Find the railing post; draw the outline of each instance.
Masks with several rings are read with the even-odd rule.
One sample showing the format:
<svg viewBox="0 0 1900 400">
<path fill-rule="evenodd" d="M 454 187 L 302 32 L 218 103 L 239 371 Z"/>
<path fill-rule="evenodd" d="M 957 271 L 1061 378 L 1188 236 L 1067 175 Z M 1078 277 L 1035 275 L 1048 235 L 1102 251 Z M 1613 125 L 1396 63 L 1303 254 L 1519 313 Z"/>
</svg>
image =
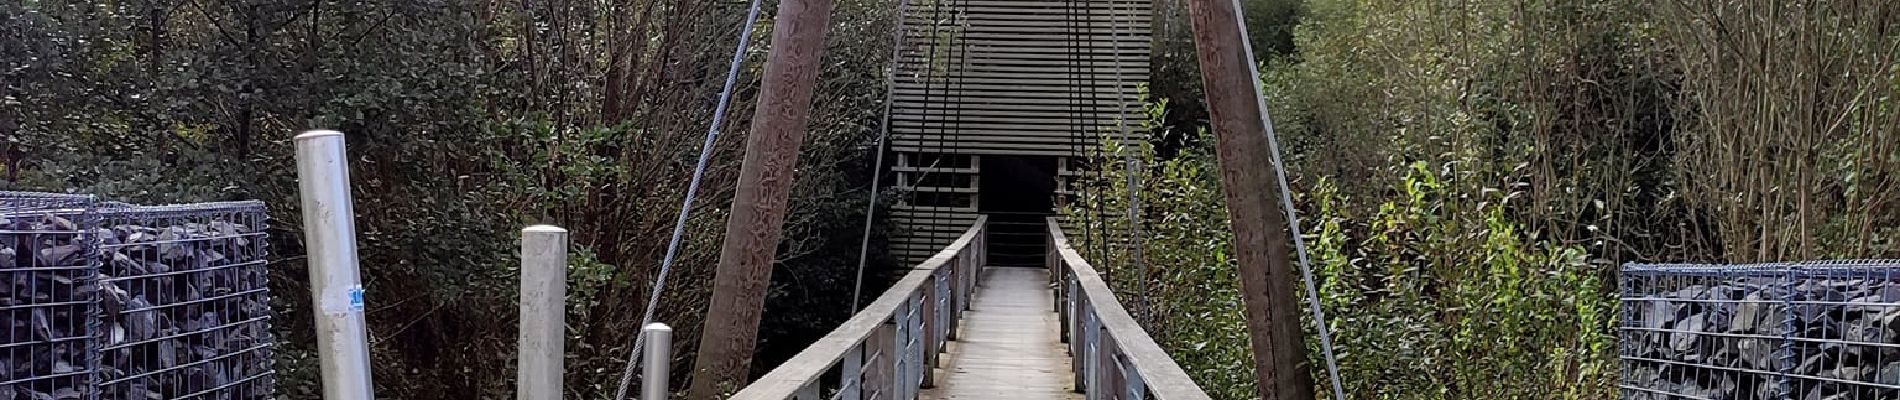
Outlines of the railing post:
<svg viewBox="0 0 1900 400">
<path fill-rule="evenodd" d="M 1079 393 L 1084 391 L 1083 370 L 1086 353 L 1083 340 L 1077 337 L 1082 318 L 1077 312 L 1079 300 L 1073 296 L 1067 296 L 1065 300 L 1065 305 L 1063 315 L 1063 339 L 1068 345 L 1072 359 L 1071 363 L 1073 380 L 1075 385 L 1075 391 Z M 1062 287 L 1071 292 L 1075 289 L 1075 283 L 1067 280 L 1066 276 Z"/>
<path fill-rule="evenodd" d="M 923 372 L 925 357 L 929 353 L 923 332 L 926 307 L 926 291 L 920 290 L 910 298 L 908 331 L 905 337 L 905 342 L 909 347 L 906 366 L 908 375 L 906 384 L 905 399 L 914 398 L 918 395 L 923 384 L 924 373 Z"/>
<path fill-rule="evenodd" d="M 662 323 L 653 323 L 643 327 L 643 333 L 649 338 L 644 351 L 644 362 L 642 390 L 642 400 L 666 400 L 670 395 L 670 371 L 672 339 L 673 329 Z"/>
<path fill-rule="evenodd" d="M 949 273 L 954 267 L 954 261 L 932 273 L 930 282 L 926 290 L 921 291 L 923 298 L 921 304 L 924 310 L 920 314 L 921 324 L 919 345 L 922 353 L 919 368 L 920 388 L 934 388 L 934 370 L 939 358 L 939 330 L 942 325 L 941 319 L 943 295 L 946 290 Z"/>
<path fill-rule="evenodd" d="M 1100 354 L 1097 358 L 1098 371 L 1097 390 L 1100 394 L 1100 398 L 1106 399 L 1119 400 L 1125 399 L 1124 391 L 1126 387 L 1123 378 L 1125 374 L 1125 367 L 1121 362 L 1122 358 L 1118 347 L 1113 338 L 1112 333 L 1104 331 L 1098 338 L 1098 350 Z"/>
<path fill-rule="evenodd" d="M 360 281 L 353 207 L 343 133 L 317 129 L 303 133 L 294 138 L 308 262 L 315 313 L 318 351 L 324 399 L 367 400 L 374 398 L 364 315 L 363 291 Z"/>
<path fill-rule="evenodd" d="M 963 294 L 967 287 L 964 282 L 967 269 L 962 261 L 965 255 L 960 255 L 955 263 L 951 264 L 953 267 L 949 276 L 950 286 L 949 301 L 948 306 L 945 310 L 948 314 L 944 338 L 946 343 L 958 339 L 958 329 L 961 325 L 961 316 L 964 309 L 964 299 Z"/>
<path fill-rule="evenodd" d="M 893 375 L 896 371 L 898 354 L 895 338 L 898 325 L 894 315 L 893 319 L 880 325 L 867 341 L 865 349 L 867 361 L 865 366 L 866 374 L 863 384 L 865 400 L 885 400 L 898 398 L 893 390 L 898 379 Z"/>
<path fill-rule="evenodd" d="M 1123 365 L 1123 378 L 1125 381 L 1125 399 L 1134 400 L 1145 400 L 1147 396 L 1146 389 L 1146 383 L 1139 370 L 1129 365 Z M 1127 373 L 1132 369 L 1134 373 Z M 1120 359 L 1126 359 L 1126 356 Z"/>
<path fill-rule="evenodd" d="M 1059 340 L 1063 343 L 1071 343 L 1076 342 L 1073 338 L 1077 321 L 1075 315 L 1077 303 L 1075 292 L 1077 284 L 1069 278 L 1065 269 L 1060 269 L 1056 272 L 1063 275 L 1056 287 L 1061 304 L 1058 304 L 1060 325 Z"/>
<path fill-rule="evenodd" d="M 864 366 L 866 346 L 863 342 L 847 351 L 841 362 L 841 375 L 840 392 L 838 396 L 840 400 L 863 400 L 864 390 Z"/>
<path fill-rule="evenodd" d="M 801 387 L 794 396 L 798 400 L 820 400 L 819 386 L 817 381 L 812 381 Z"/>
<path fill-rule="evenodd" d="M 1086 363 L 1087 367 L 1089 385 L 1085 391 L 1089 392 L 1089 398 L 1102 398 L 1102 381 L 1102 351 L 1109 351 L 1102 344 L 1102 318 L 1094 312 L 1094 306 L 1092 302 L 1088 313 L 1082 313 L 1088 317 L 1089 326 L 1083 326 L 1084 343 L 1089 347 L 1089 359 Z"/>
<path fill-rule="evenodd" d="M 546 225 L 538 225 L 522 229 L 521 255 L 520 318 L 518 352 L 517 398 L 521 400 L 559 400 L 563 395 L 564 373 L 565 296 L 567 269 L 568 232 L 562 228 Z"/>
</svg>

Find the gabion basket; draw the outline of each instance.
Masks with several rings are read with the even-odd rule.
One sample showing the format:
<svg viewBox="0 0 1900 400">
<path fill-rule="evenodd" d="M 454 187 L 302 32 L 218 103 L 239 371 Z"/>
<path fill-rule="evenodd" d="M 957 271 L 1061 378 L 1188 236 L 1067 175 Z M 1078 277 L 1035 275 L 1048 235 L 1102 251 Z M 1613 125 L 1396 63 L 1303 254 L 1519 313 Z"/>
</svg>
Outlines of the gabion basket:
<svg viewBox="0 0 1900 400">
<path fill-rule="evenodd" d="M 1856 260 L 1743 265 L 1624 265 L 1620 282 L 1623 316 L 1619 325 L 1621 372 L 1620 385 L 1623 399 L 1794 400 L 1849 400 L 1900 399 L 1900 261 Z"/>
<path fill-rule="evenodd" d="M 96 336 L 99 322 L 95 288 L 98 270 L 95 203 L 91 196 L 12 192 L 0 192 L 0 274 L 6 281 L 0 288 L 0 310 L 4 310 L 7 328 L 0 335 L 0 399 L 34 399 L 75 400 L 96 398 L 94 375 L 98 360 Z"/>
<path fill-rule="evenodd" d="M 261 201 L 142 207 L 116 204 L 101 210 L 107 235 L 103 238 L 99 302 L 105 315 L 100 334 L 102 353 L 99 373 L 102 395 L 110 399 L 269 399 L 273 394 L 272 343 L 266 261 L 267 212 Z"/>
</svg>

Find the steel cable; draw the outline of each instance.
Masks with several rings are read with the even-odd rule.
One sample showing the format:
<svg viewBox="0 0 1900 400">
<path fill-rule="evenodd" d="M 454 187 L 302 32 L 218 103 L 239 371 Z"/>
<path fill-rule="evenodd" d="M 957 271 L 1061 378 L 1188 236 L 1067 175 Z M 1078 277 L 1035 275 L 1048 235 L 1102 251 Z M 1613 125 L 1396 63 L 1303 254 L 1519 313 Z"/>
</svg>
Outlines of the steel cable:
<svg viewBox="0 0 1900 400">
<path fill-rule="evenodd" d="M 1335 399 L 1346 399 L 1339 373 L 1339 369 L 1326 317 L 1321 304 L 1298 214 L 1295 205 L 1276 133 L 1267 110 L 1258 63 L 1253 62 L 1253 50 L 1249 41 L 1242 38 L 1241 43 L 1246 55 L 1254 92 L 1265 134 L 1268 140 L 1270 154 L 1280 189 L 1281 201 L 1285 211 L 1297 253 L 1311 314 L 1314 318 Z M 1236 14 L 1235 22 L 1242 33 L 1247 32 L 1245 19 Z M 1239 0 L 1231 0 L 1237 13 L 1242 9 Z"/>
<path fill-rule="evenodd" d="M 895 79 L 901 64 L 906 32 L 906 21 L 910 0 L 900 0 L 896 16 L 896 23 L 892 37 L 891 61 L 885 78 L 885 102 L 878 135 L 874 141 L 872 151 L 876 152 L 866 208 L 859 256 L 854 281 L 850 313 L 855 313 L 860 305 L 862 283 L 867 262 L 873 220 L 880 193 L 878 189 L 885 156 L 884 145 L 890 129 L 893 106 L 895 102 Z"/>
<path fill-rule="evenodd" d="M 733 54 L 726 79 L 715 109 L 692 176 L 686 192 L 665 254 L 661 262 L 661 267 L 650 294 L 639 326 L 644 327 L 652 323 L 670 271 L 676 259 L 698 191 L 713 152 L 716 139 L 723 128 L 724 116 L 730 105 L 733 92 L 752 38 L 753 28 L 760 14 L 762 0 L 752 0 L 746 19 L 740 27 L 740 37 Z M 614 398 L 618 400 L 625 400 L 646 338 L 644 329 L 636 337 L 627 359 Z"/>
</svg>

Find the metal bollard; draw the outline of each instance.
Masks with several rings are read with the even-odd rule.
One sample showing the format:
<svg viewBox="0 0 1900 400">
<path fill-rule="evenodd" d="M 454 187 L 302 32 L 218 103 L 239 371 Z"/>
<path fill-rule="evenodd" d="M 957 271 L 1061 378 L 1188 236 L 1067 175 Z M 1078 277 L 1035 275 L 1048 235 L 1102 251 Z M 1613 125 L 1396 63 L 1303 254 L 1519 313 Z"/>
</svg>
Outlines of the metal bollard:
<svg viewBox="0 0 1900 400">
<path fill-rule="evenodd" d="M 343 133 L 317 129 L 294 137 L 308 263 L 315 313 L 318 346 L 324 398 L 336 400 L 369 400 L 374 398 L 364 314 L 364 295 L 360 280 L 352 201 Z"/>
<path fill-rule="evenodd" d="M 672 336 L 673 329 L 662 323 L 653 323 L 643 327 L 643 333 L 649 337 L 644 352 L 644 361 L 642 393 L 642 400 L 666 400 L 670 394 L 669 386 Z"/>
<path fill-rule="evenodd" d="M 557 400 L 562 398 L 564 381 L 565 296 L 568 258 L 568 231 L 555 226 L 537 225 L 522 230 L 519 353 L 517 398 L 521 400 Z"/>
</svg>

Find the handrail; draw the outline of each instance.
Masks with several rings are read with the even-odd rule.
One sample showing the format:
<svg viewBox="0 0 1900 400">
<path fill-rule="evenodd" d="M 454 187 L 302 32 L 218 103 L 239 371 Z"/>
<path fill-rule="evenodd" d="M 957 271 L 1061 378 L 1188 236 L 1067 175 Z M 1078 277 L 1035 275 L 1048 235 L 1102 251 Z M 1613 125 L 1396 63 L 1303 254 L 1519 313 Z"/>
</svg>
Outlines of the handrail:
<svg viewBox="0 0 1900 400">
<path fill-rule="evenodd" d="M 1073 356 L 1077 388 L 1082 389 L 1089 399 L 1125 399 L 1202 400 L 1211 398 L 1148 334 L 1127 311 L 1092 265 L 1073 249 L 1056 219 L 1048 218 L 1050 244 L 1049 261 L 1052 283 L 1056 283 L 1055 302 L 1063 321 L 1063 336 Z"/>
<path fill-rule="evenodd" d="M 976 289 L 976 276 L 984 263 L 986 242 L 984 234 L 988 216 L 980 216 L 959 238 L 932 257 L 920 263 L 877 299 L 841 325 L 730 398 L 734 400 L 818 400 L 821 390 L 828 392 L 824 399 L 857 400 L 915 398 L 921 388 L 932 380 L 932 370 L 945 343 L 952 338 L 962 312 L 967 309 Z M 840 380 L 834 383 L 822 382 L 822 378 L 836 368 Z"/>
</svg>

